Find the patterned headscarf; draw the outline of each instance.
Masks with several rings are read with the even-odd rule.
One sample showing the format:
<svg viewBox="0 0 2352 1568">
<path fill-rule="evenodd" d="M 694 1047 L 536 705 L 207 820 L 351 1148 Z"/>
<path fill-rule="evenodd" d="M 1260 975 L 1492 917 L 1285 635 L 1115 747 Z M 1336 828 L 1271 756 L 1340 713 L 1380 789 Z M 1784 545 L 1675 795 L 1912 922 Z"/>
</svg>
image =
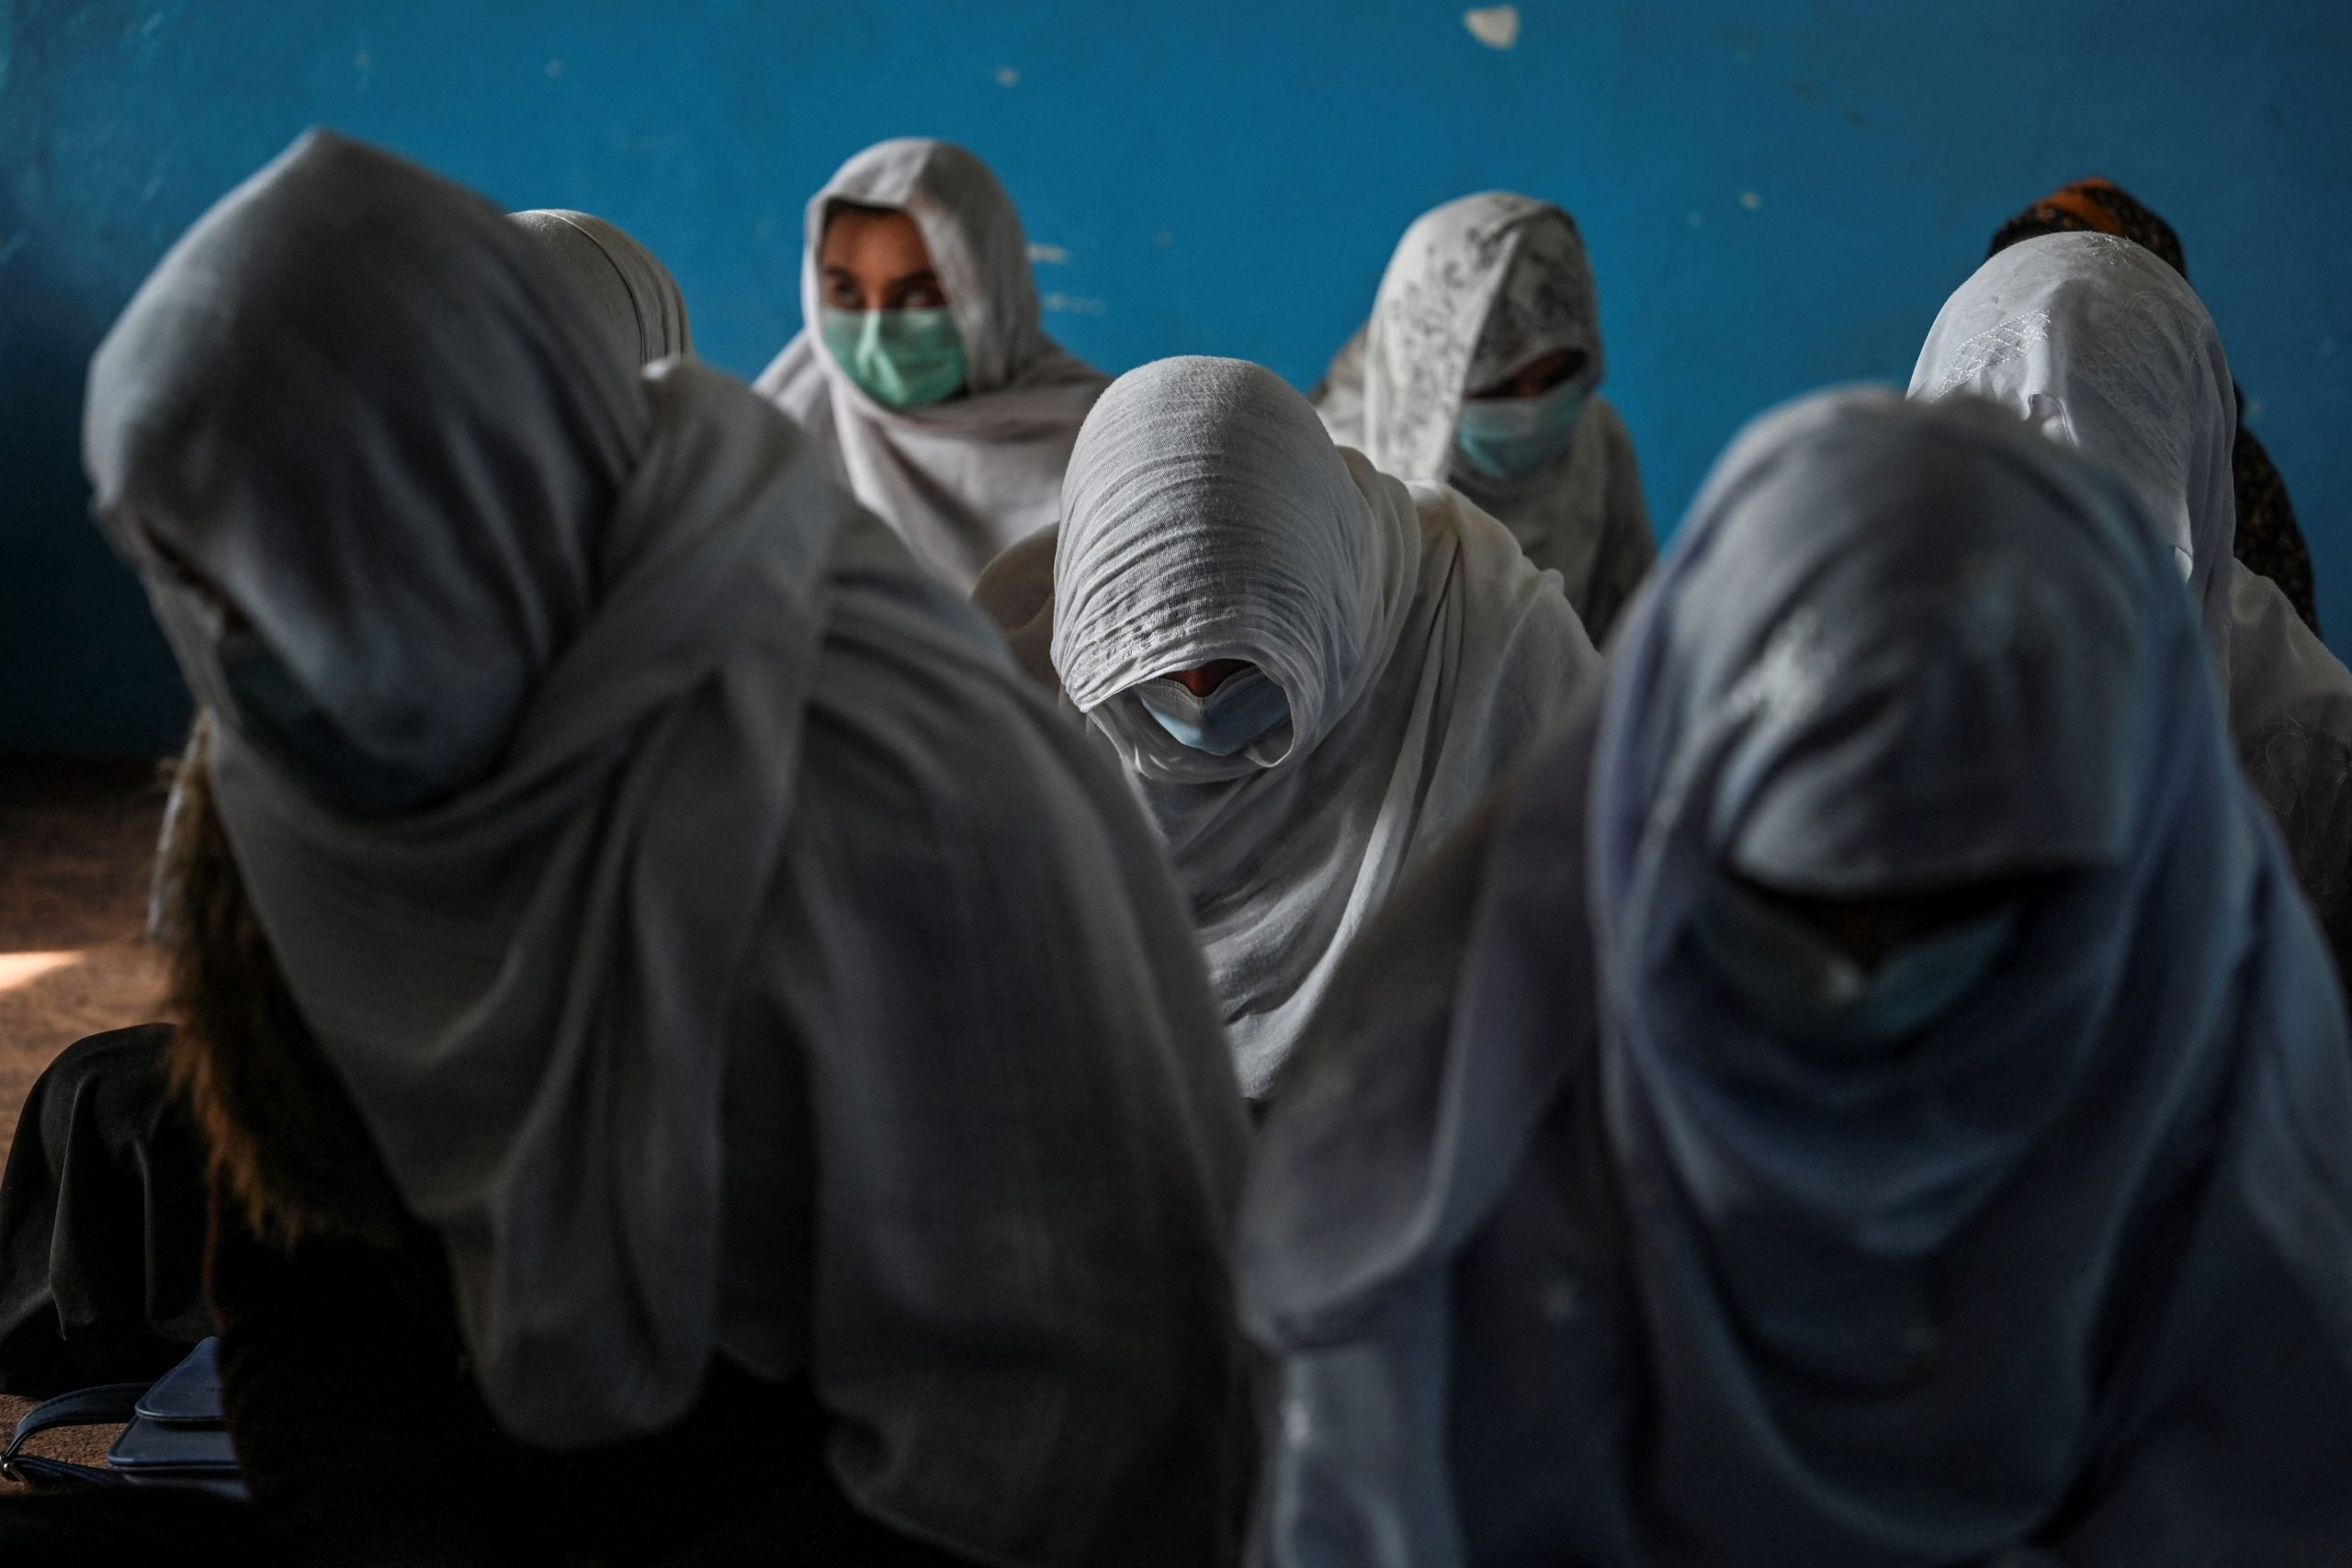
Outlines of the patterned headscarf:
<svg viewBox="0 0 2352 1568">
<path fill-rule="evenodd" d="M 1445 475 L 1455 420 L 1463 399 L 1548 354 L 1579 348 L 1587 356 L 1579 380 L 1597 387 L 1605 370 L 1592 270 L 1575 221 L 1556 206 L 1510 193 L 1492 192 L 1462 198 L 1428 213 L 1408 229 L 1389 265 L 1366 332 L 1363 450 L 1383 471 L 1417 478 Z"/>
<path fill-rule="evenodd" d="M 2250 570 L 2278 584 L 2315 635 L 2319 630 L 2312 562 L 2284 482 L 2261 444 L 2243 424 L 2244 396 L 2238 400 L 2241 412 L 2233 457 L 2237 523 L 2233 553 Z M 2187 279 L 2186 259 L 2177 233 L 2165 220 L 2110 181 L 2096 176 L 2075 181 L 2042 197 L 1996 230 L 1987 252 L 1988 258 L 2020 242 L 2050 233 L 2095 231 L 2126 239 L 2150 251 Z"/>
<path fill-rule="evenodd" d="M 2146 248 L 2187 278 L 2188 275 L 2181 245 L 2174 230 L 2162 218 L 2110 181 L 2096 176 L 2075 181 L 2043 197 L 2004 223 L 1996 232 L 1986 253 L 1988 257 L 2022 240 L 2047 233 L 2093 231 L 2127 239 Z"/>
</svg>

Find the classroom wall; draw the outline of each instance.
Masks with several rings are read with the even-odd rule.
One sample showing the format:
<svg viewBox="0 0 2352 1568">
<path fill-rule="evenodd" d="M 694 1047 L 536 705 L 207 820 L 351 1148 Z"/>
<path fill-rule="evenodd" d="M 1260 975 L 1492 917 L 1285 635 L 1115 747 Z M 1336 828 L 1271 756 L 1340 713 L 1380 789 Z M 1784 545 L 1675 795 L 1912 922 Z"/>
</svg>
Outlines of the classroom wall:
<svg viewBox="0 0 2352 1568">
<path fill-rule="evenodd" d="M 170 241 L 213 199 L 313 122 L 383 141 L 517 207 L 574 206 L 608 215 L 663 255 L 684 286 L 705 356 L 748 377 L 794 332 L 804 197 L 849 152 L 888 134 L 933 133 L 967 142 L 996 165 L 1024 212 L 1054 333 L 1105 369 L 1187 350 L 1259 358 L 1304 387 L 1361 318 L 1396 234 L 1419 210 L 1466 190 L 1506 186 L 1558 199 L 1580 220 L 1599 272 L 1612 397 L 1634 432 L 1662 533 L 1732 430 L 1771 400 L 1845 378 L 1904 378 L 1941 299 L 1973 267 L 1996 220 L 2063 179 L 2107 173 L 2171 218 L 2309 535 L 2335 646 L 2352 649 L 2352 460 L 2345 374 L 2352 352 L 2352 8 L 2342 0 L 1975 0 L 1966 5 L 1875 0 L 1527 0 L 1511 17 L 1431 0 L 915 0 L 859 4 L 515 0 L 0 0 L 0 749 L 151 753 L 175 745 L 187 702 L 137 587 L 87 525 L 76 439 L 85 363 L 107 324 Z"/>
</svg>

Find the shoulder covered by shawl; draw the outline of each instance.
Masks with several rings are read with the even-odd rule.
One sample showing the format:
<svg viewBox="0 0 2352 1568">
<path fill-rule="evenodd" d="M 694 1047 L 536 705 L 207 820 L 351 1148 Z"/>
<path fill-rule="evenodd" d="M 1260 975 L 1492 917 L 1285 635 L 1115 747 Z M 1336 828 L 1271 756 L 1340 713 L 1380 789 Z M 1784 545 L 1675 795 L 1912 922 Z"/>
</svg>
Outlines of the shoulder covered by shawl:
<svg viewBox="0 0 2352 1568">
<path fill-rule="evenodd" d="M 1471 967 L 1532 945 L 1544 949 L 1540 967 L 1589 974 L 1589 964 L 1557 964 L 1554 949 L 1589 950 L 1549 929 L 1521 943 L 1497 940 L 1513 919 L 1508 867 L 1526 861 L 1555 868 L 1566 848 L 1569 875 L 1580 874 L 1583 815 L 1597 708 L 1590 693 L 1569 721 L 1495 790 L 1397 893 L 1344 958 L 1298 1052 L 1276 1085 L 1252 1163 L 1240 1245 L 1244 1322 L 1262 1345 L 1280 1348 L 1341 1337 L 1400 1280 L 1443 1262 L 1476 1230 L 1514 1171 L 1521 1147 L 1588 1053 L 1595 1026 L 1589 1006 L 1563 1012 L 1556 1054 L 1498 1073 L 1469 1004 L 1482 993 Z M 1556 997 L 1574 992 L 1574 976 L 1547 988 Z"/>
</svg>

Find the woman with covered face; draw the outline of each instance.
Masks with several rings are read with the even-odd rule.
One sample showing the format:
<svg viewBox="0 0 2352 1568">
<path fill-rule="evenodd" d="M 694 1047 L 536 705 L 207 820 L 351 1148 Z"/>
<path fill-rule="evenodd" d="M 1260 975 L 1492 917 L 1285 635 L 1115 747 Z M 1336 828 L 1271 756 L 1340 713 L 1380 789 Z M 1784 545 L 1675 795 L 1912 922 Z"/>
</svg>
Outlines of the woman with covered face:
<svg viewBox="0 0 2352 1568">
<path fill-rule="evenodd" d="M 1174 892 L 1121 784 L 1003 663 L 982 626 L 828 479 L 811 446 L 745 388 L 684 357 L 634 375 L 522 231 L 477 198 L 384 153 L 323 133 L 304 139 L 191 230 L 134 299 L 93 362 L 85 443 L 104 526 L 141 575 L 212 728 L 200 788 L 182 823 L 174 964 L 186 1023 L 172 1048 L 220 1170 L 212 1277 L 229 1423 L 264 1515 L 317 1557 L 651 1558 L 699 1540 L 854 1562 L 1208 1562 L 1230 1558 L 1248 1408 L 1229 1319 L 1225 1235 L 1243 1135 L 1229 1068 Z"/>
<path fill-rule="evenodd" d="M 2245 423 L 2245 396 L 2240 390 L 2232 464 L 2237 521 L 2232 553 L 2252 571 L 2273 581 L 2316 636 L 2320 632 L 2312 560 L 2285 483 L 2264 446 Z M 2188 280 L 2185 251 L 2174 228 L 2158 214 L 2109 180 L 2095 176 L 2072 182 L 2041 197 L 2003 222 L 1988 245 L 1988 257 L 2027 239 L 2052 233 L 2096 232 L 2120 236 L 2145 248 Z"/>
<path fill-rule="evenodd" d="M 1555 570 L 1593 641 L 1600 644 L 1657 554 L 1632 444 L 1620 416 L 1598 391 L 1605 368 L 1592 270 L 1576 223 L 1557 206 L 1500 191 L 1463 197 L 1427 213 L 1406 231 L 1382 279 L 1370 319 L 1337 356 L 1312 398 L 1337 442 L 1360 448 L 1385 473 L 1451 483 L 1507 525 L 1537 566 Z"/>
<path fill-rule="evenodd" d="M 913 138 L 883 141 L 851 158 L 808 204 L 801 292 L 805 326 L 760 377 L 755 386 L 810 433 L 858 500 L 897 529 L 920 561 L 961 592 L 1008 546 L 1054 521 L 1072 440 L 1108 378 L 1064 351 L 1046 333 L 1020 217 L 992 172 L 973 153 L 945 141 Z"/>
<path fill-rule="evenodd" d="M 978 592 L 1032 672 L 1052 684 L 1126 768 L 1187 891 L 1247 1093 L 1267 1098 L 1345 947 L 1414 863 L 1566 708 L 1599 660 L 1553 576 L 1530 564 L 1504 528 L 1444 486 L 1404 483 L 1333 444 L 1305 400 L 1270 371 L 1238 360 L 1190 357 L 1159 361 L 1120 378 L 1091 414 L 1073 454 L 1059 528 L 1008 553 Z"/>
<path fill-rule="evenodd" d="M 170 1026 L 155 1024 L 111 1032 L 75 1043 L 51 1061 L 28 1091 L 0 1183 L 0 1392 L 47 1396 L 85 1385 L 155 1378 L 212 1331 L 202 1280 L 207 1182 L 202 1145 L 164 1071 Z M 686 310 L 679 287 L 662 262 L 617 226 L 591 213 L 534 209 L 509 217 L 551 265 L 541 275 L 587 310 L 615 363 L 628 371 L 693 350 Z M 190 784 L 202 784 L 201 720 L 165 811 L 164 841 L 170 845 Z M 165 856 L 153 905 L 159 918 L 177 907 L 173 859 Z"/>
<path fill-rule="evenodd" d="M 2352 1044 L 2321 937 L 2231 753 L 2195 621 L 2138 496 L 1989 407 L 1926 408 L 1873 390 L 1813 397 L 1758 422 L 1720 461 L 1613 652 L 1601 697 L 1408 887 L 1350 956 L 1260 1142 L 1244 1222 L 1245 1316 L 1280 1367 L 1261 1532 L 1272 1563 L 1384 1565 L 1799 1563 L 1840 1568 L 2063 1563 L 2075 1568 L 2334 1563 L 2352 1553 Z"/>
<path fill-rule="evenodd" d="M 2233 381 L 2212 319 L 2180 273 L 2141 244 L 2109 234 L 2068 231 L 2027 240 L 1995 254 L 1942 307 L 1915 368 L 1910 393 L 1927 401 L 1964 394 L 1992 399 L 2125 478 L 2141 494 L 2173 558 L 2201 626 L 2240 760 L 2287 842 L 2298 877 L 2320 915 L 2344 973 L 2352 976 L 2352 676 L 2310 629 L 2278 586 L 2234 558 L 2237 422 Z"/>
</svg>

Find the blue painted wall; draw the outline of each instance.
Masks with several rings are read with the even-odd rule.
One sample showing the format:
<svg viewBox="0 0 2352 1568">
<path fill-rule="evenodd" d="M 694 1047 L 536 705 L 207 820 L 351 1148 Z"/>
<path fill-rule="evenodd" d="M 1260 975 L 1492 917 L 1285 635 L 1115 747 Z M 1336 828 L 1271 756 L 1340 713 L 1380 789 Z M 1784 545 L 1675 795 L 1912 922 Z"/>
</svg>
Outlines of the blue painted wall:
<svg viewBox="0 0 2352 1568">
<path fill-rule="evenodd" d="M 2313 542 L 2326 622 L 2352 648 L 2352 6 L 2338 0 L 1524 0 L 1516 46 L 1494 50 L 1470 35 L 1458 0 L 928 0 L 560 3 L 556 0 L 0 0 L 0 750 L 155 750 L 174 744 L 186 702 L 139 593 L 85 523 L 76 434 L 84 363 L 109 320 L 166 244 L 216 197 L 313 121 L 387 142 L 515 206 L 577 206 L 614 218 L 662 254 L 683 282 L 706 356 L 750 375 L 796 328 L 798 224 L 804 197 L 845 154 L 886 134 L 934 133 L 966 141 L 996 164 L 1023 209 L 1032 239 L 1068 254 L 1039 267 L 1059 336 L 1107 369 L 1183 350 L 1252 356 L 1306 385 L 1363 313 L 1396 233 L 1419 210 L 1469 189 L 1509 186 L 1560 199 L 1582 220 L 1600 278 L 1613 396 L 1635 434 L 1663 528 L 1736 424 L 1770 400 L 1835 378 L 1905 377 L 1937 305 L 1972 267 L 1997 219 L 2066 177 L 2109 174 L 2171 217 Z"/>
</svg>

